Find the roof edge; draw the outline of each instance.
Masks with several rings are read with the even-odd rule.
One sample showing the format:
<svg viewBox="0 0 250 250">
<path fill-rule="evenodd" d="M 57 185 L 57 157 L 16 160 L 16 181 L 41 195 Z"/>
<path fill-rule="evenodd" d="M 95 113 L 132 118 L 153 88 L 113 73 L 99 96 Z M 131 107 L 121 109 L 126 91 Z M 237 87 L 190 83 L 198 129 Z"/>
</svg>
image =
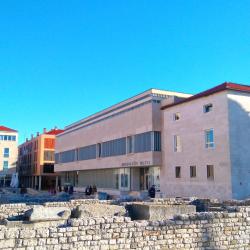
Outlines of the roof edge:
<svg viewBox="0 0 250 250">
<path fill-rule="evenodd" d="M 2 125 L 0 125 L 0 131 L 5 132 L 18 132 L 18 131 Z"/>
<path fill-rule="evenodd" d="M 241 92 L 249 92 L 250 94 L 250 86 L 248 85 L 239 84 L 230 82 L 225 82 L 212 88 L 199 93 L 188 98 L 177 102 L 176 103 L 168 104 L 162 107 L 161 106 L 161 110 L 167 109 L 168 108 L 174 106 L 191 101 L 197 99 L 204 97 L 226 90 L 233 90 Z"/>
</svg>

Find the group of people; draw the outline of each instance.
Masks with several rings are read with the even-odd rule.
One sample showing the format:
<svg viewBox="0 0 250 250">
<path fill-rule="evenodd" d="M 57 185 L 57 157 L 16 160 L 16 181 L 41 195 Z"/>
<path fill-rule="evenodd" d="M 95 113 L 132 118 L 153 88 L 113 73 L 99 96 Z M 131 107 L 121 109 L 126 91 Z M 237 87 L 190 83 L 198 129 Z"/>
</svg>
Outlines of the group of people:
<svg viewBox="0 0 250 250">
<path fill-rule="evenodd" d="M 97 189 L 96 185 L 90 186 L 92 185 L 87 185 L 85 189 L 85 195 L 88 196 L 93 195 L 97 193 Z M 156 193 L 156 189 L 155 185 L 152 185 L 148 190 L 148 194 L 150 198 L 155 198 Z M 73 185 L 67 186 L 69 185 L 65 185 L 63 189 L 64 192 L 69 194 L 72 195 L 74 191 L 74 189 Z M 55 195 L 56 194 L 56 190 L 54 189 L 50 189 L 49 191 L 50 193 Z M 61 192 L 62 190 L 61 186 L 58 186 L 58 191 Z"/>
<path fill-rule="evenodd" d="M 97 189 L 96 185 L 93 185 L 93 187 L 90 185 L 88 185 L 85 189 L 85 195 L 87 196 L 92 195 L 96 193 L 97 193 Z"/>
</svg>

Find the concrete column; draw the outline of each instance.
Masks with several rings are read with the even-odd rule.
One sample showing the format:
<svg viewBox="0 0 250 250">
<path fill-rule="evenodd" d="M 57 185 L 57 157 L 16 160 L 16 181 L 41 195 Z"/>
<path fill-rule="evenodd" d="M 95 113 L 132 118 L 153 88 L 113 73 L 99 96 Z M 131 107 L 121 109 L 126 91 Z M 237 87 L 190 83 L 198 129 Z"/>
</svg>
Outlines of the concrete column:
<svg viewBox="0 0 250 250">
<path fill-rule="evenodd" d="M 58 176 L 56 176 L 56 179 L 55 188 L 57 191 L 58 183 Z"/>
<path fill-rule="evenodd" d="M 34 188 L 36 188 L 37 184 L 37 176 L 34 177 L 34 183 L 35 181 L 34 186 L 35 184 Z"/>
<path fill-rule="evenodd" d="M 42 176 L 39 176 L 39 191 L 41 191 L 42 180 Z"/>
<path fill-rule="evenodd" d="M 31 188 L 34 188 L 34 177 L 32 175 L 31 180 Z"/>
</svg>

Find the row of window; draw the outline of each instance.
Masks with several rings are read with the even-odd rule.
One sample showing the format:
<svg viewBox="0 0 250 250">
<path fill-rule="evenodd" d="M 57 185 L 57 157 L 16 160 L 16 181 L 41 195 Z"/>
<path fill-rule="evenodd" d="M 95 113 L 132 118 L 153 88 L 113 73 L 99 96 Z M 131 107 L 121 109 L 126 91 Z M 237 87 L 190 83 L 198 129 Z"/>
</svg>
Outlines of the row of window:
<svg viewBox="0 0 250 250">
<path fill-rule="evenodd" d="M 203 106 L 203 113 L 207 113 L 211 112 L 213 108 L 213 104 L 210 103 Z M 181 116 L 179 112 L 175 113 L 173 115 L 173 120 L 176 121 L 180 120 Z"/>
<path fill-rule="evenodd" d="M 161 133 L 157 131 L 152 131 L 130 136 L 117 139 L 105 142 L 87 146 L 81 148 L 75 149 L 70 150 L 55 154 L 56 163 L 64 163 L 71 162 L 79 160 L 86 160 L 100 158 L 115 156 L 124 155 L 132 153 L 136 153 L 154 151 L 161 151 Z"/>
<path fill-rule="evenodd" d="M 215 145 L 214 140 L 214 131 L 213 129 L 209 129 L 204 131 L 205 139 L 205 148 L 214 148 Z M 174 152 L 180 152 L 182 151 L 182 147 L 181 138 L 179 135 L 174 135 Z"/>
<path fill-rule="evenodd" d="M 16 141 L 16 136 L 8 135 L 0 135 L 0 141 Z"/>
<path fill-rule="evenodd" d="M 207 179 L 210 180 L 214 180 L 214 166 L 212 165 L 208 165 L 206 166 L 207 168 Z M 190 178 L 193 178 L 197 177 L 196 166 L 190 166 Z M 176 166 L 175 169 L 175 177 L 177 178 L 181 178 L 181 166 Z"/>
</svg>

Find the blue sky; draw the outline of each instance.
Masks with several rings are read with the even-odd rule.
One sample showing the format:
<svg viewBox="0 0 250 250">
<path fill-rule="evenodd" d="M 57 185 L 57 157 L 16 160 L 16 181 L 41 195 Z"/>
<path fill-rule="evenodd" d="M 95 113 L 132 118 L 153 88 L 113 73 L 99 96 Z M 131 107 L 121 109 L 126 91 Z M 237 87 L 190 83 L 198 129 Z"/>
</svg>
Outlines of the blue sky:
<svg viewBox="0 0 250 250">
<path fill-rule="evenodd" d="M 158 88 L 190 93 L 196 93 L 226 81 L 250 84 L 250 0 L 212 0 L 208 1 L 180 0 L 173 1 L 163 0 L 125 0 L 101 0 L 74 0 L 70 1 L 62 0 L 28 0 L 18 1 L 9 0 L 0 2 L 0 101 L 1 106 L 0 124 L 19 130 L 21 142 L 32 133 L 42 131 L 43 127 L 50 128 L 55 126 L 62 127 L 138 93 L 150 88 Z"/>
</svg>

